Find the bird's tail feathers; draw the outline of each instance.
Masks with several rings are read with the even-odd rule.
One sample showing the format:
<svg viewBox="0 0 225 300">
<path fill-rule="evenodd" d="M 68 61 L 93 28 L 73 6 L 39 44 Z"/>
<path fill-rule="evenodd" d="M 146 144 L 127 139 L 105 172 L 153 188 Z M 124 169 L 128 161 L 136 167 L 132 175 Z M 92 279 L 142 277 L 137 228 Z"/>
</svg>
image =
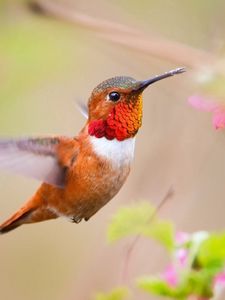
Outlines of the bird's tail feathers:
<svg viewBox="0 0 225 300">
<path fill-rule="evenodd" d="M 0 225 L 0 234 L 3 234 L 8 232 L 18 227 L 26 222 L 33 211 L 33 209 L 27 206 L 23 207 L 18 211 L 14 214 L 7 220 Z"/>
</svg>

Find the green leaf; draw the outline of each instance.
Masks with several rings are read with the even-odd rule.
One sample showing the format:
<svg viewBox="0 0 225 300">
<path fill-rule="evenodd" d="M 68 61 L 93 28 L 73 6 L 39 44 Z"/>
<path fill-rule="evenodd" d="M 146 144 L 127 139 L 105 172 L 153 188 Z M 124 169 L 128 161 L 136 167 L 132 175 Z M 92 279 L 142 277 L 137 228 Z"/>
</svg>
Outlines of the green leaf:
<svg viewBox="0 0 225 300">
<path fill-rule="evenodd" d="M 211 272 L 206 269 L 201 269 L 203 270 L 196 271 L 192 271 L 188 273 L 183 283 L 183 285 L 179 291 L 184 290 L 187 295 L 191 295 L 194 294 L 208 299 L 208 298 L 212 299 L 211 298 L 213 295 L 212 287 L 213 285 L 213 280 L 214 276 Z"/>
<path fill-rule="evenodd" d="M 206 299 L 213 297 L 212 287 L 213 277 L 211 273 L 206 270 L 200 271 L 192 271 L 187 274 L 179 274 L 179 281 L 175 287 L 170 286 L 166 281 L 161 279 L 157 277 L 152 277 L 142 278 L 138 280 L 138 286 L 143 290 L 151 294 L 160 296 L 169 297 L 173 299 L 187 299 L 191 295 L 197 295 L 201 297 L 208 298 Z"/>
<path fill-rule="evenodd" d="M 173 226 L 170 222 L 162 221 L 155 216 L 153 217 L 155 210 L 148 202 L 143 202 L 136 204 L 131 205 L 133 206 L 125 207 L 121 208 L 113 218 L 108 228 L 107 238 L 110 242 L 114 242 L 128 236 L 135 235 L 142 235 L 148 237 L 154 238 L 156 240 L 161 242 L 167 248 L 171 250 L 174 244 L 174 230 Z"/>
<path fill-rule="evenodd" d="M 162 296 L 173 297 L 175 296 L 175 289 L 168 285 L 165 281 L 155 277 L 146 277 L 139 279 L 138 282 L 137 281 L 139 287 L 146 292 L 147 292 L 151 294 Z"/>
<path fill-rule="evenodd" d="M 135 235 L 143 233 L 145 231 L 150 219 L 154 212 L 154 208 L 150 204 L 146 202 L 141 203 L 132 205 L 132 206 L 120 208 L 118 212 L 114 216 L 111 223 L 108 228 L 108 241 L 112 242 L 116 241 L 124 237 L 131 235 Z"/>
<path fill-rule="evenodd" d="M 108 293 L 99 293 L 95 296 L 94 300 L 120 300 L 127 299 L 128 295 L 129 297 L 129 292 L 127 288 L 123 287 L 119 287 L 121 288 L 117 288 Z"/>
<path fill-rule="evenodd" d="M 215 269 L 215 272 L 219 271 L 224 265 L 225 261 L 225 233 L 221 233 L 223 234 L 213 234 L 206 240 L 201 244 L 197 257 L 198 264 L 202 267 Z"/>
<path fill-rule="evenodd" d="M 142 234 L 150 237 L 158 241 L 165 246 L 168 250 L 172 250 L 174 246 L 174 228 L 172 223 L 165 221 L 158 220 L 158 221 L 152 223 Z"/>
</svg>

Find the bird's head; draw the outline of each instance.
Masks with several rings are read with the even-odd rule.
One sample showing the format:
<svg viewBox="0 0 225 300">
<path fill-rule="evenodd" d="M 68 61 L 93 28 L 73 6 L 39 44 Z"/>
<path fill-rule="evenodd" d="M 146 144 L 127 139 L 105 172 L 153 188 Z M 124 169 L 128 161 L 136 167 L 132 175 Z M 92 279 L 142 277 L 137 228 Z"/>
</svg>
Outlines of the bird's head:
<svg viewBox="0 0 225 300">
<path fill-rule="evenodd" d="M 89 134 L 98 138 L 106 137 L 109 140 L 116 139 L 121 141 L 135 136 L 141 126 L 142 120 L 142 94 L 146 87 L 155 82 L 168 77 L 184 72 L 184 68 L 179 68 L 143 81 L 138 81 L 130 77 L 120 76 L 108 79 L 99 84 L 93 91 L 89 100 L 88 107 L 89 111 L 88 126 L 88 130 Z"/>
</svg>

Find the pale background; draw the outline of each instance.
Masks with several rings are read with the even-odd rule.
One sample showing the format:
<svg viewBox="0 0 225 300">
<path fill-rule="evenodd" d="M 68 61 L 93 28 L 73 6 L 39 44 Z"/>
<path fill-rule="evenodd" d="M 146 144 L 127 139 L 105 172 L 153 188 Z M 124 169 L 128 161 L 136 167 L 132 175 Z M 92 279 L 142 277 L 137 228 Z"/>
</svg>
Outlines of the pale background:
<svg viewBox="0 0 225 300">
<path fill-rule="evenodd" d="M 29 9 L 26 1 L 0 1 L 0 135 L 6 137 L 54 134 L 75 135 L 85 122 L 75 105 L 77 100 L 87 101 L 92 89 L 103 80 L 116 75 L 127 75 L 139 79 L 146 79 L 154 75 L 179 66 L 187 66 L 187 73 L 158 83 L 148 88 L 144 95 L 144 113 L 143 126 L 138 134 L 135 157 L 131 174 L 124 187 L 114 199 L 87 223 L 73 224 L 61 219 L 23 227 L 9 234 L 0 237 L 0 299 L 5 300 L 73 300 L 91 299 L 96 291 L 107 291 L 118 285 L 129 284 L 134 290 L 134 299 L 151 299 L 135 288 L 134 278 L 140 275 L 160 272 L 167 261 L 165 253 L 158 245 L 141 239 L 134 250 L 125 279 L 120 276 L 130 240 L 109 247 L 106 242 L 106 229 L 112 215 L 123 205 L 145 198 L 157 205 L 172 185 L 174 189 L 174 195 L 161 210 L 160 215 L 175 222 L 178 229 L 192 232 L 198 230 L 220 230 L 225 227 L 225 180 L 225 132 L 213 130 L 210 115 L 196 111 L 187 104 L 188 96 L 201 92 L 202 84 L 209 79 L 213 70 L 224 72 L 225 1 L 221 0 L 147 0 L 143 1 L 119 0 L 45 1 L 51 4 L 61 4 L 62 9 L 94 17 L 97 24 L 103 19 L 124 25 L 143 34 L 141 41 L 128 30 L 122 34 L 116 31 L 101 25 L 96 28 L 83 17 L 80 22 L 71 23 L 59 18 L 36 14 Z M 4 220 L 27 200 L 39 185 L 36 181 L 7 173 L 0 172 L 0 222 Z"/>
</svg>

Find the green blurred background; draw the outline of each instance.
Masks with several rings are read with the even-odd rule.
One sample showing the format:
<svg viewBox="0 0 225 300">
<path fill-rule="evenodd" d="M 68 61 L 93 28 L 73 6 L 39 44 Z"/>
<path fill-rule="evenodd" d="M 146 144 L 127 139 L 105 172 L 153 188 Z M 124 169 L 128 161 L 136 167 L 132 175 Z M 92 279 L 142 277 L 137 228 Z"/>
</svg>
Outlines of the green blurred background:
<svg viewBox="0 0 225 300">
<path fill-rule="evenodd" d="M 188 96 L 205 90 L 213 95 L 220 91 L 220 98 L 224 97 L 225 4 L 224 0 L 146 0 L 142 1 L 126 0 L 97 0 L 93 1 L 83 0 L 40 1 L 42 8 L 29 1 L 1 0 L 0 5 L 0 135 L 8 137 L 54 134 L 76 135 L 85 121 L 76 108 L 76 101 L 87 101 L 91 91 L 102 80 L 117 75 L 126 75 L 145 80 L 151 76 L 179 66 L 187 66 L 187 73 L 154 85 L 145 92 L 143 127 L 138 135 L 135 159 L 130 177 L 120 193 L 113 200 L 88 222 L 76 225 L 61 219 L 23 227 L 7 235 L 2 236 L 0 240 L 0 296 L 1 300 L 92 299 L 95 292 L 107 290 L 119 284 L 127 283 L 132 286 L 135 276 L 159 271 L 164 262 L 164 254 L 156 245 L 144 240 L 139 241 L 129 263 L 129 270 L 125 279 L 121 277 L 129 240 L 114 246 L 108 246 L 105 240 L 106 227 L 111 217 L 119 206 L 146 198 L 157 205 L 172 185 L 175 191 L 174 196 L 161 211 L 161 216 L 174 220 L 179 229 L 190 231 L 205 229 L 214 230 L 223 228 L 225 224 L 224 215 L 225 135 L 223 131 L 212 130 L 210 115 L 197 112 L 187 105 Z M 0 221 L 4 220 L 32 195 L 40 183 L 1 171 L 0 176 Z M 134 289 L 134 299 L 150 299 Z"/>
</svg>

